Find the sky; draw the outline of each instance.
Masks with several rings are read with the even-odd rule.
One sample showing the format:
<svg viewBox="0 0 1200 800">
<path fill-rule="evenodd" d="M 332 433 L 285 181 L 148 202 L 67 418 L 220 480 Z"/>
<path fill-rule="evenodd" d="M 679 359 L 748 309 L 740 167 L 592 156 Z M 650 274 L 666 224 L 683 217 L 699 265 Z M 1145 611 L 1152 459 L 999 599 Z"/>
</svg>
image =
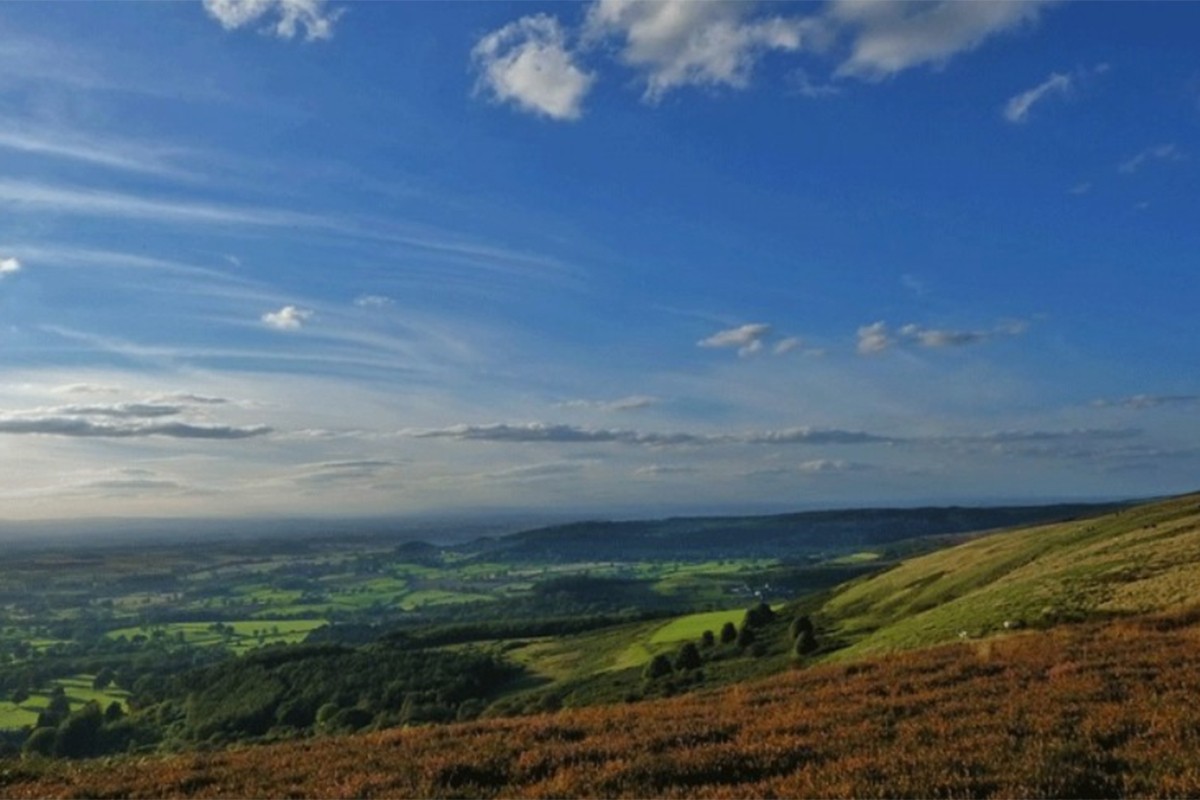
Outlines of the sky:
<svg viewBox="0 0 1200 800">
<path fill-rule="evenodd" d="M 1200 269 L 1200 3 L 639 1 L 342 3 L 336 0 L 206 0 L 190 3 L 0 3 L 0 518 L 463 515 L 535 511 L 594 516 L 765 512 L 805 508 L 1145 497 L 1195 490 L 1200 469 Z"/>
</svg>

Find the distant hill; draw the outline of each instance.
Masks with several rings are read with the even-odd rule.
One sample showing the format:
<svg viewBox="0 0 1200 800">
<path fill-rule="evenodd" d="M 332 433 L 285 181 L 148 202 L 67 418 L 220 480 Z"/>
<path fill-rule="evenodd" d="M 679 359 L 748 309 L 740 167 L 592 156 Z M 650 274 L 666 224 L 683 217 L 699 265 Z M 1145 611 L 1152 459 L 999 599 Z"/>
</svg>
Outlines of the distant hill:
<svg viewBox="0 0 1200 800">
<path fill-rule="evenodd" d="M 837 635 L 854 644 L 839 654 L 841 658 L 857 657 L 866 653 L 921 646 L 958 638 L 973 638 L 1021 626 L 1045 627 L 1060 622 L 1168 610 L 1200 604 L 1200 493 L 1116 510 L 1102 516 L 1008 532 L 978 539 L 912 559 L 894 568 L 841 588 L 819 612 Z"/>
<path fill-rule="evenodd" d="M 880 545 L 918 537 L 972 532 L 1093 516 L 1126 507 L 1119 503 L 970 508 L 945 507 L 856 509 L 803 512 L 769 516 L 695 517 L 654 520 L 580 522 L 536 529 L 494 538 L 480 539 L 457 549 L 467 553 L 486 554 L 489 559 L 519 561 L 655 560 L 766 557 L 784 558 Z"/>
</svg>

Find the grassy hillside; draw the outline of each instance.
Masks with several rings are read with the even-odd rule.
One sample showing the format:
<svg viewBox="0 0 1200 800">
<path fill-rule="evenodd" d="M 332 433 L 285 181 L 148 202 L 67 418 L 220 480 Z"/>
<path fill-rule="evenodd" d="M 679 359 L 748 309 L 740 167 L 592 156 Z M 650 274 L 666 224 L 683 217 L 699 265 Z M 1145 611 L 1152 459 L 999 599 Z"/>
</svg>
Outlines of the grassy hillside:
<svg viewBox="0 0 1200 800">
<path fill-rule="evenodd" d="M 1001 639 L 951 644 L 844 665 L 823 665 L 748 684 L 658 701 L 566 711 L 555 714 L 317 739 L 222 752 L 67 763 L 31 761 L 0 763 L 0 796 L 22 798 L 58 796 L 147 797 L 771 797 L 990 797 L 1199 796 L 1200 778 L 1195 759 L 1200 739 L 1193 708 L 1200 689 L 1200 613 L 1178 614 L 1021 632 Z"/>
<path fill-rule="evenodd" d="M 856 658 L 869 653 L 922 646 L 964 637 L 974 638 L 1020 626 L 1042 627 L 1060 622 L 1177 608 L 1200 602 L 1200 495 L 1194 494 L 1116 511 L 1102 516 L 988 536 L 909 560 L 890 570 L 850 584 L 835 592 L 819 613 L 830 634 L 851 644 L 834 657 L 838 659 Z"/>
</svg>

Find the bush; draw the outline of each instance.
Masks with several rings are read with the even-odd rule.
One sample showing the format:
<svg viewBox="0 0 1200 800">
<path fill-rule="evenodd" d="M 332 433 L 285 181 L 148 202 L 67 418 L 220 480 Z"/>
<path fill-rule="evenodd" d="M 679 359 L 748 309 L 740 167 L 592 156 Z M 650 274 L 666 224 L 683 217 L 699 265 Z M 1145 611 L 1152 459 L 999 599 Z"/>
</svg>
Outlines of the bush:
<svg viewBox="0 0 1200 800">
<path fill-rule="evenodd" d="M 36 755 L 45 756 L 53 755 L 57 729 L 53 727 L 39 727 L 34 729 L 25 742 L 22 749 L 23 754 L 30 756 Z"/>
<path fill-rule="evenodd" d="M 658 654 L 647 665 L 643 674 L 646 679 L 653 680 L 672 674 L 673 668 L 671 661 L 665 654 Z"/>
<path fill-rule="evenodd" d="M 789 631 L 791 638 L 795 640 L 806 634 L 813 635 L 815 631 L 813 624 L 808 616 L 802 615 L 793 619 L 790 626 Z"/>
<path fill-rule="evenodd" d="M 702 665 L 702 661 L 700 653 L 695 643 L 687 642 L 680 649 L 674 661 L 674 669 L 683 671 L 697 669 Z"/>
<path fill-rule="evenodd" d="M 748 626 L 744 626 L 737 634 L 737 643 L 738 647 L 744 649 L 750 646 L 756 641 L 756 637 L 752 628 Z"/>
<path fill-rule="evenodd" d="M 757 606 L 748 609 L 744 617 L 743 624 L 743 628 L 758 628 L 766 625 L 775 619 L 775 613 L 768 604 L 764 602 L 760 602 Z"/>
<path fill-rule="evenodd" d="M 738 639 L 738 631 L 735 625 L 731 622 L 726 622 L 722 628 L 720 634 L 720 643 L 727 644 L 734 642 Z"/>
</svg>

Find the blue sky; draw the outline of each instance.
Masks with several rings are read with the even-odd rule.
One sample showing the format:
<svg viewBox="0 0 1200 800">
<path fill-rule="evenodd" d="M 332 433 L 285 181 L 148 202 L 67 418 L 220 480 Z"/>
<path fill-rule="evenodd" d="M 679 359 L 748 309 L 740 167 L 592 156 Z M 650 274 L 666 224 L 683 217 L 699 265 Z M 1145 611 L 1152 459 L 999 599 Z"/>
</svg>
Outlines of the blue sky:
<svg viewBox="0 0 1200 800">
<path fill-rule="evenodd" d="M 341 3 L 317 0 L 209 0 L 191 3 L 7 3 L 0 6 L 0 490 L 5 517 L 414 514 L 541 510 L 592 515 L 766 511 L 801 507 L 1141 496 L 1194 490 L 1200 469 L 1200 337 L 1194 335 L 1200 244 L 1200 5 L 1190 3 L 822 2 Z"/>
</svg>

